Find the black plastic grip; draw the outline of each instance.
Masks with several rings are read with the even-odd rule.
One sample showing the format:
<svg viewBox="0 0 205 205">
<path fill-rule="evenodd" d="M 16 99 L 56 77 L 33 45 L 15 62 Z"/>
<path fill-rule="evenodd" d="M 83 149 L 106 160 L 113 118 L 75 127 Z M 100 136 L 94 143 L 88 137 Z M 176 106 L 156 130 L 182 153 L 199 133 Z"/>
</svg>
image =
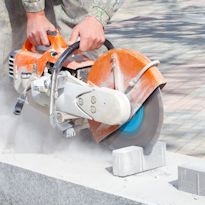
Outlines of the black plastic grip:
<svg viewBox="0 0 205 205">
<path fill-rule="evenodd" d="M 52 31 L 48 30 L 47 33 L 47 35 L 53 36 L 57 36 L 58 32 L 56 31 Z"/>
<path fill-rule="evenodd" d="M 43 53 L 47 51 L 51 48 L 51 46 L 37 45 L 39 46 L 35 46 L 35 50 L 39 52 L 39 53 Z"/>
<path fill-rule="evenodd" d="M 39 52 L 39 53 L 43 53 L 47 51 L 51 48 L 51 45 L 46 46 L 44 45 L 37 45 L 36 47 L 35 45 L 35 50 Z M 48 29 L 47 34 L 49 36 L 57 36 L 58 32 L 56 31 L 49 31 Z"/>
<path fill-rule="evenodd" d="M 15 103 L 14 114 L 16 115 L 20 115 L 24 106 L 26 98 L 26 96 L 24 95 L 22 96 L 20 96 L 17 100 L 16 105 Z"/>
</svg>

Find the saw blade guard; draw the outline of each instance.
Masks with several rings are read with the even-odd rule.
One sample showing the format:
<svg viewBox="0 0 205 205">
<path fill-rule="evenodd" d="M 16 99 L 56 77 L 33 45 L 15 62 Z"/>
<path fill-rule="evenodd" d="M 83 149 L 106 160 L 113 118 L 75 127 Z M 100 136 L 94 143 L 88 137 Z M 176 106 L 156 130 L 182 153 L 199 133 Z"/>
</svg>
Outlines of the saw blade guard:
<svg viewBox="0 0 205 205">
<path fill-rule="evenodd" d="M 123 125 L 119 125 L 109 126 L 108 125 L 93 121 L 89 121 L 89 122 L 94 139 L 98 142 L 108 139 L 113 133 L 117 132 L 121 132 L 132 133 L 137 134 L 146 118 L 149 118 L 149 115 L 145 115 L 146 107 L 146 102 L 151 95 L 155 95 L 158 88 L 162 88 L 166 83 L 165 79 L 163 77 L 159 71 L 156 66 L 157 62 L 152 62 L 146 57 L 140 53 L 135 51 L 123 49 L 112 49 L 97 59 L 90 72 L 88 76 L 88 81 L 100 87 L 107 87 L 119 90 L 125 94 L 128 98 L 130 102 L 132 111 L 130 118 L 130 120 Z M 138 143 L 126 143 L 123 141 L 120 145 L 112 147 L 117 148 L 133 145 L 138 145 Z M 156 130 L 160 130 L 159 129 L 157 124 L 152 130 L 153 134 L 151 135 L 154 136 Z M 156 102 L 152 109 L 156 109 L 158 105 Z M 157 101 L 161 101 L 161 94 L 157 100 Z M 161 123 L 161 117 L 160 119 L 155 119 Z M 161 107 L 159 114 L 163 109 Z M 115 138 L 119 137 L 116 134 Z"/>
</svg>

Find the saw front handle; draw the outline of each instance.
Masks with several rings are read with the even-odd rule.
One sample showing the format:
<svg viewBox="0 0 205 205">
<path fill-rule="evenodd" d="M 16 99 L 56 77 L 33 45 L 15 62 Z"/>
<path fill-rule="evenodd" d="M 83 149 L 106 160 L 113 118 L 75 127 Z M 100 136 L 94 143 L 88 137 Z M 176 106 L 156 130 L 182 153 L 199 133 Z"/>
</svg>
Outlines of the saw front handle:
<svg viewBox="0 0 205 205">
<path fill-rule="evenodd" d="M 65 60 L 75 51 L 79 49 L 80 45 L 80 41 L 78 41 L 71 45 L 61 54 L 56 63 L 55 63 L 53 68 L 57 75 L 59 73 L 62 67 Z M 106 50 L 110 50 L 114 48 L 114 47 L 110 41 L 106 39 L 105 38 L 104 46 L 108 49 Z"/>
<path fill-rule="evenodd" d="M 46 51 L 50 49 L 56 50 L 56 51 L 67 48 L 68 46 L 66 42 L 65 42 L 63 38 L 58 31 L 47 31 L 48 41 L 49 39 L 50 45 L 48 46 L 35 46 L 31 43 L 29 39 L 26 40 L 22 48 L 23 50 L 28 51 L 35 51 L 41 53 Z"/>
</svg>

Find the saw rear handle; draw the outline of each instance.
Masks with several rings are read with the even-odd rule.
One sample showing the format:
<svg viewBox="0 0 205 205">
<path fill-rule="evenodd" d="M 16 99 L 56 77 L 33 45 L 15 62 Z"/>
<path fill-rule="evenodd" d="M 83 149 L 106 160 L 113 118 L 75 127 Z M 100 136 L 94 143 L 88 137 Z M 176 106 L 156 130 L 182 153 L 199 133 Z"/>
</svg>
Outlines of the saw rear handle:
<svg viewBox="0 0 205 205">
<path fill-rule="evenodd" d="M 29 39 L 26 39 L 26 40 L 22 48 L 23 50 L 27 51 L 31 51 L 31 52 L 35 50 L 37 52 L 41 53 L 46 51 L 50 49 L 58 50 L 64 48 L 64 49 L 67 48 L 67 45 L 63 38 L 60 34 L 59 32 L 55 31 L 54 32 L 48 31 L 47 33 L 48 39 L 50 43 L 50 46 L 36 46 L 36 47 L 31 43 Z"/>
</svg>

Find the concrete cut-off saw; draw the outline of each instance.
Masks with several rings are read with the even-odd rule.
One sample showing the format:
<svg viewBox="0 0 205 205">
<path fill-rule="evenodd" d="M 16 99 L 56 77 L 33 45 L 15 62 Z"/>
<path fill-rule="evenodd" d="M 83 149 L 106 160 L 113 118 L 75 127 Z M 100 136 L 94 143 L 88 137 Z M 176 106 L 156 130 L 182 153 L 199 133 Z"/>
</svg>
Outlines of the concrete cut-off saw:
<svg viewBox="0 0 205 205">
<path fill-rule="evenodd" d="M 145 152 L 149 153 L 156 142 L 159 136 L 163 120 L 163 107 L 160 89 L 166 84 L 165 80 L 157 68 L 159 61 L 151 61 L 146 57 L 140 53 L 132 50 L 114 48 L 107 39 L 103 45 L 109 50 L 94 60 L 87 54 L 79 51 L 79 41 L 73 44 L 68 46 L 59 32 L 48 32 L 48 36 L 50 43 L 49 47 L 40 46 L 34 47 L 28 39 L 27 39 L 21 49 L 11 52 L 9 59 L 9 77 L 12 79 L 15 89 L 19 94 L 14 110 L 14 114 L 20 115 L 25 101 L 44 112 L 48 113 L 51 125 L 61 131 L 63 135 L 69 138 L 75 136 L 78 131 L 89 128 L 93 138 L 98 143 L 105 143 L 111 149 L 116 149 L 128 146 L 140 146 L 144 148 Z"/>
</svg>

